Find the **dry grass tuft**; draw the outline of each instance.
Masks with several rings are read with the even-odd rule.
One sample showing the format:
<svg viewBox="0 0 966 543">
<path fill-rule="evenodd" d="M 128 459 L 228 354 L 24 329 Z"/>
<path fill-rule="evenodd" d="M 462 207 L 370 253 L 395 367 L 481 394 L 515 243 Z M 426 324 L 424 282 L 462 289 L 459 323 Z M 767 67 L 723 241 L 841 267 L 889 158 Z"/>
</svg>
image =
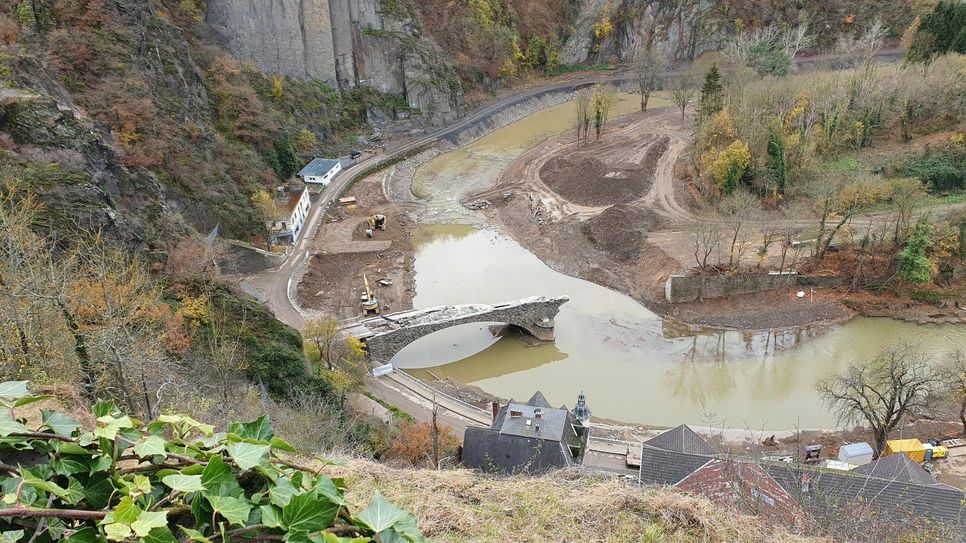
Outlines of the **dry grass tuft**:
<svg viewBox="0 0 966 543">
<path fill-rule="evenodd" d="M 350 501 L 363 507 L 377 489 L 395 503 L 414 513 L 424 534 L 440 542 L 631 542 L 799 542 L 804 543 L 824 540 L 798 536 L 768 524 L 764 519 L 721 508 L 705 499 L 666 489 L 641 489 L 617 479 L 571 471 L 563 471 L 540 477 L 497 478 L 466 470 L 402 470 L 363 460 L 348 459 L 345 466 L 326 467 L 325 474 L 347 478 Z"/>
</svg>

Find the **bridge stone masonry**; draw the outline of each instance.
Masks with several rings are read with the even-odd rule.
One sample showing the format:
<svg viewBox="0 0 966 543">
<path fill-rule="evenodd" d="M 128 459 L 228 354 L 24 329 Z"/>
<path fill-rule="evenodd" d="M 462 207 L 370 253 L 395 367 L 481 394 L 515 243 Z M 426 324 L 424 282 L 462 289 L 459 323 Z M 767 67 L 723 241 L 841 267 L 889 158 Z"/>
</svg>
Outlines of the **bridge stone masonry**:
<svg viewBox="0 0 966 543">
<path fill-rule="evenodd" d="M 566 296 L 552 297 L 533 297 L 492 305 L 477 304 L 444 306 L 403 312 L 364 319 L 343 325 L 343 333 L 358 338 L 366 344 L 370 362 L 385 363 L 406 346 L 420 338 L 449 327 L 471 323 L 488 322 L 505 323 L 522 329 L 541 341 L 554 341 L 555 318 L 561 306 L 570 299 Z"/>
</svg>

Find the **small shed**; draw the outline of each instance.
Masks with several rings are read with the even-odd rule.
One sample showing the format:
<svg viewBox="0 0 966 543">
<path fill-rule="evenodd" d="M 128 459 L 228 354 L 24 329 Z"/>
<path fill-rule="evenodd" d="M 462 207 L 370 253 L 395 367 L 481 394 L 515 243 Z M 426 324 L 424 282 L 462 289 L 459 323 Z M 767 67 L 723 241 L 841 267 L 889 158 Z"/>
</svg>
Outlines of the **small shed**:
<svg viewBox="0 0 966 543">
<path fill-rule="evenodd" d="M 871 446 L 866 442 L 843 445 L 839 450 L 838 461 L 857 466 L 861 466 L 872 462 L 874 456 L 874 452 Z"/>
<path fill-rule="evenodd" d="M 916 462 L 923 462 L 925 459 L 926 450 L 922 443 L 916 439 L 904 439 L 902 440 L 893 440 L 887 441 L 885 450 L 882 456 L 886 456 L 899 453 L 904 453 L 911 459 Z"/>
</svg>

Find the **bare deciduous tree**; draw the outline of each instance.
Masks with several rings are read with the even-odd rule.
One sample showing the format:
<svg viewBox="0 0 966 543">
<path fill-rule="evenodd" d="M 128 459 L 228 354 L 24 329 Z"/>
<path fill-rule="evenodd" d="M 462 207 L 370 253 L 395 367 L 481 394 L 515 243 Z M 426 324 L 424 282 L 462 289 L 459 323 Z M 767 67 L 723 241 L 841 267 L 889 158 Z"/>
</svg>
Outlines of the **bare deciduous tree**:
<svg viewBox="0 0 966 543">
<path fill-rule="evenodd" d="M 712 213 L 706 213 L 689 222 L 687 226 L 688 230 L 691 235 L 693 249 L 696 263 L 698 267 L 703 268 L 708 267 L 708 261 L 710 257 L 718 248 L 721 242 L 722 230 L 721 222 L 719 217 Z"/>
<path fill-rule="evenodd" d="M 634 75 L 638 86 L 638 90 L 641 97 L 641 111 L 646 112 L 651 94 L 658 88 L 658 74 L 665 68 L 665 64 L 655 52 L 651 48 L 647 48 L 639 54 L 634 63 Z"/>
<path fill-rule="evenodd" d="M 962 435 L 966 436 L 966 351 L 959 350 L 951 354 L 943 367 L 943 376 L 950 395 L 959 404 L 959 418 L 963 427 Z"/>
<path fill-rule="evenodd" d="M 672 102 L 680 109 L 682 118 L 685 118 L 686 109 L 697 93 L 698 89 L 698 76 L 690 70 L 676 77 L 673 77 L 669 85 L 669 89 Z"/>
<path fill-rule="evenodd" d="M 905 418 L 920 415 L 926 408 L 930 397 L 942 383 L 942 375 L 931 363 L 931 358 L 910 345 L 898 345 L 884 350 L 874 359 L 868 362 L 850 365 L 844 372 L 819 381 L 816 386 L 820 396 L 835 413 L 841 424 L 865 422 L 873 432 L 876 454 L 882 454 L 889 434 Z"/>
<path fill-rule="evenodd" d="M 577 143 L 579 147 L 582 140 L 586 140 L 591 122 L 591 92 L 587 89 L 582 89 L 576 93 L 575 107 L 574 125 L 577 135 Z"/>
<path fill-rule="evenodd" d="M 718 207 L 720 212 L 724 217 L 731 238 L 729 250 L 729 268 L 739 264 L 743 254 L 743 243 L 739 243 L 742 231 L 747 223 L 756 219 L 760 208 L 758 199 L 747 190 L 739 189 L 721 200 Z"/>
</svg>

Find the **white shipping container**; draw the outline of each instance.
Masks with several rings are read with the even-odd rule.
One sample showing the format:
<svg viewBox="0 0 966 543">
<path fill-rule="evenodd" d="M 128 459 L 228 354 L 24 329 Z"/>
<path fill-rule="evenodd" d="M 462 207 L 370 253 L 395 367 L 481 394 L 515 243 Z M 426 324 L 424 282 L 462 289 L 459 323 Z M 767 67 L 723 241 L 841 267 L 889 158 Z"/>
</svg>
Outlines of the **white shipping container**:
<svg viewBox="0 0 966 543">
<path fill-rule="evenodd" d="M 839 461 L 847 463 L 856 466 L 861 466 L 872 462 L 874 454 L 872 447 L 867 442 L 844 445 L 839 449 Z"/>
</svg>

